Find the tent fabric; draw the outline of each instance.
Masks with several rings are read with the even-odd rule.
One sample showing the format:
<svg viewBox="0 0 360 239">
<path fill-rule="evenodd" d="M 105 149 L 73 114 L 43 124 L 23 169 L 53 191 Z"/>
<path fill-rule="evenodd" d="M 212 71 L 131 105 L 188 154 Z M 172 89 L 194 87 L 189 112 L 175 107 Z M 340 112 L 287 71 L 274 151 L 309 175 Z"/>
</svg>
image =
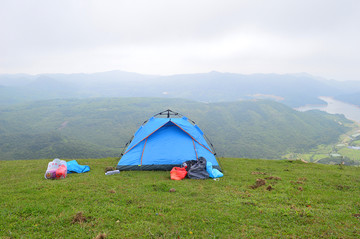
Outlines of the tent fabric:
<svg viewBox="0 0 360 239">
<path fill-rule="evenodd" d="M 117 165 L 117 169 L 122 170 L 170 170 L 174 167 L 178 167 L 184 162 L 190 160 L 196 160 L 200 157 L 204 157 L 207 161 L 211 162 L 214 168 L 220 168 L 212 150 L 204 138 L 203 133 L 197 126 L 190 123 L 186 117 L 180 118 L 159 118 L 151 117 L 148 122 L 140 127 L 136 132 L 132 141 Z"/>
<path fill-rule="evenodd" d="M 128 151 L 130 150 L 136 145 L 154 132 L 168 122 L 169 120 L 165 118 L 156 118 L 152 117 L 148 122 L 146 125 L 142 125 L 135 134 L 134 137 L 134 138 L 128 147 Z"/>
<path fill-rule="evenodd" d="M 72 160 L 72 161 L 67 162 L 67 173 L 82 173 L 90 171 L 90 167 L 86 165 L 79 165 L 77 161 L 76 160 Z"/>
</svg>

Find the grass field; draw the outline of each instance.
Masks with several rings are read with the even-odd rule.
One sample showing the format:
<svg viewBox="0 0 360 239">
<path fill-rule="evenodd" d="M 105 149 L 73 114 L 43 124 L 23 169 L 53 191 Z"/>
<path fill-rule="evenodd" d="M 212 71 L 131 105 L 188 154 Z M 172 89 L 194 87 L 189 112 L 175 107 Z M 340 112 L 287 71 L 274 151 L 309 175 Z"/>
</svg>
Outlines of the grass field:
<svg viewBox="0 0 360 239">
<path fill-rule="evenodd" d="M 324 165 L 294 161 L 235 159 L 222 159 L 221 163 L 226 175 L 218 181 L 212 180 L 190 180 L 174 181 L 170 180 L 169 172 L 122 172 L 116 175 L 104 176 L 105 166 L 115 166 L 116 159 L 87 159 L 78 160 L 79 164 L 85 164 L 91 166 L 91 171 L 83 174 L 69 174 L 67 178 L 60 180 L 44 180 L 44 174 L 49 160 L 15 161 L 0 161 L 0 238 L 95 238 L 101 234 L 107 238 L 319 238 L 360 238 L 360 167 Z M 177 191 L 170 192 L 171 187 Z"/>
</svg>

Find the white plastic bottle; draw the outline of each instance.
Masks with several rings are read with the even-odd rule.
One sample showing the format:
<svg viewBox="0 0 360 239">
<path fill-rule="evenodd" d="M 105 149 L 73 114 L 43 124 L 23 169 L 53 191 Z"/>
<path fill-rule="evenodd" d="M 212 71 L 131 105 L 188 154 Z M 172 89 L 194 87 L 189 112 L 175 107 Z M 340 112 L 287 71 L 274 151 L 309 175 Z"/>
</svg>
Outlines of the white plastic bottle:
<svg viewBox="0 0 360 239">
<path fill-rule="evenodd" d="M 118 174 L 121 172 L 118 170 L 112 170 L 114 171 L 109 171 L 105 173 L 105 175 L 109 175 Z"/>
</svg>

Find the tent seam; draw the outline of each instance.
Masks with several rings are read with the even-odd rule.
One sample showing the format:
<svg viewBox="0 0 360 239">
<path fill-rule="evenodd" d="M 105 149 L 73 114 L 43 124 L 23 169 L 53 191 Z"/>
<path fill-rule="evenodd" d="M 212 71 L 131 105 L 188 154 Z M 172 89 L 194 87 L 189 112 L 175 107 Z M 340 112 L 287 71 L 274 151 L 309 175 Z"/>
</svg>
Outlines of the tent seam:
<svg viewBox="0 0 360 239">
<path fill-rule="evenodd" d="M 192 139 L 195 153 L 196 155 L 196 160 L 198 160 L 198 157 L 196 149 L 194 140 Z"/>
<path fill-rule="evenodd" d="M 144 152 L 148 138 L 147 137 L 143 148 L 143 149 L 141 157 L 141 160 L 140 165 L 142 165 L 142 161 L 144 153 Z"/>
</svg>

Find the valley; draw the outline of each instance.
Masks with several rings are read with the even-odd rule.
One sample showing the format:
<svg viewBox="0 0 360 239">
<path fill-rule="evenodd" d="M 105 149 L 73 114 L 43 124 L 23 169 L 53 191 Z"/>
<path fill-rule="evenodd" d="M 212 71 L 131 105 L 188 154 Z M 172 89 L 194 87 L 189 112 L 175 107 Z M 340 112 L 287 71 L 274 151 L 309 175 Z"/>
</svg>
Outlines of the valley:
<svg viewBox="0 0 360 239">
<path fill-rule="evenodd" d="M 351 130 L 340 136 L 338 142 L 332 144 L 326 145 L 319 145 L 305 153 L 292 153 L 286 154 L 282 156 L 283 159 L 300 160 L 316 163 L 331 164 L 360 165 L 360 151 L 358 147 L 360 146 L 360 123 L 354 123 L 347 126 L 351 127 Z"/>
<path fill-rule="evenodd" d="M 142 123 L 158 112 L 168 109 L 178 112 L 196 122 L 213 144 L 218 157 L 230 157 L 276 159 L 288 153 L 305 153 L 320 145 L 327 145 L 337 143 L 339 136 L 349 131 L 353 123 L 341 115 L 331 115 L 321 111 L 299 112 L 283 104 L 268 100 L 264 100 L 210 103 L 201 103 L 195 101 L 180 99 L 144 98 L 94 98 L 90 99 L 50 100 L 27 103 L 0 108 L 0 160 L 7 160 L 50 158 L 56 157 L 65 159 L 114 157 L 119 156 L 124 146 Z"/>
</svg>

